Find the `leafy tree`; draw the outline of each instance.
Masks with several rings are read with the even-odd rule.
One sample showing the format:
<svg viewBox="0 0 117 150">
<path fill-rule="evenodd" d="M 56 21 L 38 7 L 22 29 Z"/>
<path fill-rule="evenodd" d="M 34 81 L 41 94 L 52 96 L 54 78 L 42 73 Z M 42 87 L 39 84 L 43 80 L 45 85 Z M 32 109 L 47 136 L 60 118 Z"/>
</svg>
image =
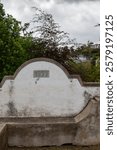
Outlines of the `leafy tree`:
<svg viewBox="0 0 117 150">
<path fill-rule="evenodd" d="M 68 46 L 60 47 L 54 46 L 54 45 L 50 47 L 49 45 L 48 47 L 48 42 L 47 44 L 45 40 L 45 42 L 38 39 L 35 40 L 34 38 L 32 41 L 31 47 L 29 48 L 29 52 L 30 58 L 43 57 L 45 57 L 53 59 L 57 61 L 63 65 L 65 65 L 66 62 L 71 59 L 72 55 L 73 55 L 73 51 L 74 51 L 73 47 L 66 47 Z"/>
<path fill-rule="evenodd" d="M 44 11 L 38 8 L 34 7 L 34 8 L 36 11 L 36 13 L 32 21 L 32 23 L 33 23 L 35 27 L 33 28 L 32 32 L 35 33 L 36 37 L 38 35 L 40 39 L 41 40 L 45 42 L 45 40 L 47 44 L 48 42 L 48 46 L 54 45 L 55 46 L 66 46 L 70 43 L 73 43 L 74 41 L 74 39 L 70 39 L 69 36 L 69 34 L 65 32 L 60 30 L 60 27 L 58 23 L 56 23 L 52 15 L 52 14 L 47 13 Z"/>
<path fill-rule="evenodd" d="M 36 13 L 32 21 L 34 27 L 31 32 L 36 36 L 36 37 L 32 39 L 32 44 L 29 50 L 29 55 L 30 53 L 31 58 L 38 57 L 46 57 L 51 58 L 59 62 L 64 65 L 67 60 L 71 59 L 71 56 L 74 51 L 73 47 L 68 47 L 69 42 L 70 43 L 71 43 L 75 42 L 69 38 L 69 34 L 65 32 L 60 30 L 60 27 L 58 23 L 56 23 L 52 15 L 41 10 L 42 9 L 34 8 L 36 11 Z"/>
<path fill-rule="evenodd" d="M 0 80 L 2 79 L 4 75 L 6 75 L 13 74 L 16 69 L 25 61 L 29 58 L 28 53 L 27 54 L 26 50 L 30 44 L 30 39 L 29 41 L 28 35 L 24 37 L 20 35 L 23 29 L 20 22 L 18 21 L 10 15 L 7 14 L 6 16 L 5 11 L 3 8 L 3 6 L 0 2 Z"/>
</svg>

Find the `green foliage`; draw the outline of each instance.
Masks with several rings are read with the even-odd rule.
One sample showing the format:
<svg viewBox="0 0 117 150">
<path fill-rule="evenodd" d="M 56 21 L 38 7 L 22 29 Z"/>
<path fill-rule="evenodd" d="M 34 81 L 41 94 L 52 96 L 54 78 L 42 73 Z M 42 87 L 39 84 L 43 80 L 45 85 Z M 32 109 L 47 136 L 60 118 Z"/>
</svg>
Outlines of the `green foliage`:
<svg viewBox="0 0 117 150">
<path fill-rule="evenodd" d="M 77 56 L 82 55 L 88 59 L 86 60 L 90 60 L 93 65 L 95 65 L 100 56 L 100 49 L 98 48 L 91 48 L 91 43 L 87 43 L 89 44 L 83 46 L 79 48 L 78 47 L 76 51 L 75 52 L 75 53 Z"/>
<path fill-rule="evenodd" d="M 78 49 L 79 53 L 87 57 L 87 59 L 90 59 L 94 57 L 95 56 L 99 56 L 99 54 L 100 52 L 98 48 L 96 49 L 92 48 L 88 46 L 84 46 L 86 47 L 80 47 L 82 48 Z M 93 54 L 93 55 L 92 56 L 92 54 Z"/>
<path fill-rule="evenodd" d="M 32 58 L 41 57 L 45 57 L 53 59 L 57 61 L 63 65 L 65 64 L 65 62 L 71 59 L 71 54 L 72 56 L 73 49 L 72 47 L 68 48 L 67 46 L 62 47 L 58 47 L 54 45 L 51 46 L 47 43 L 49 42 L 42 41 L 38 39 L 38 40 L 36 39 L 35 41 L 33 38 L 32 45 L 30 46 L 29 53 L 30 59 Z"/>
<path fill-rule="evenodd" d="M 31 39 L 26 36 L 24 37 L 22 36 L 20 36 L 21 30 L 22 32 L 22 27 L 20 22 L 19 22 L 14 18 L 10 15 L 6 15 L 4 9 L 3 10 L 3 6 L 0 2 L 0 80 L 6 75 L 13 74 L 18 67 L 25 61 L 29 58 L 28 53 L 27 54 L 26 50 L 29 46 L 30 40 Z"/>
<path fill-rule="evenodd" d="M 83 81 L 90 82 L 99 82 L 100 78 L 100 68 L 99 64 L 96 66 L 92 65 L 90 62 L 90 61 L 80 63 L 76 63 L 73 61 L 69 61 L 67 67 L 70 73 L 75 74 L 79 74 L 81 77 Z"/>
<path fill-rule="evenodd" d="M 91 43 L 88 42 L 88 44 L 78 48 L 75 50 L 74 55 L 76 57 L 82 56 L 86 58 L 87 60 L 85 62 L 81 62 L 77 63 L 73 60 L 75 59 L 73 57 L 72 61 L 68 61 L 67 66 L 68 69 L 70 73 L 75 74 L 79 74 L 81 77 L 83 81 L 92 82 L 99 82 L 100 80 L 100 66 L 99 62 L 100 58 L 100 49 L 98 48 L 93 48 L 91 47 Z"/>
</svg>

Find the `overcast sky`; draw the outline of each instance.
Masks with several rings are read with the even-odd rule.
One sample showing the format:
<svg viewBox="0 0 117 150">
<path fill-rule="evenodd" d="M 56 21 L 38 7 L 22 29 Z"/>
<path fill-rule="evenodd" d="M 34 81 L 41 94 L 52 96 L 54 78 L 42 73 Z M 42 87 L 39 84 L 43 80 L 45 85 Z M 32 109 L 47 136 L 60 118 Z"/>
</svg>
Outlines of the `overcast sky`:
<svg viewBox="0 0 117 150">
<path fill-rule="evenodd" d="M 95 42 L 99 41 L 100 31 L 99 27 L 93 27 L 100 22 L 100 5 L 99 0 L 1 0 L 1 1 L 4 5 L 6 12 L 12 15 L 18 20 L 23 22 L 31 22 L 29 21 L 33 18 L 34 12 L 31 7 L 35 6 L 44 10 L 52 14 L 56 22 L 61 26 L 61 30 L 65 30 L 64 31 L 69 33 L 71 38 L 76 38 L 79 44 L 80 43 L 87 43 L 88 40 L 94 42 Z"/>
</svg>

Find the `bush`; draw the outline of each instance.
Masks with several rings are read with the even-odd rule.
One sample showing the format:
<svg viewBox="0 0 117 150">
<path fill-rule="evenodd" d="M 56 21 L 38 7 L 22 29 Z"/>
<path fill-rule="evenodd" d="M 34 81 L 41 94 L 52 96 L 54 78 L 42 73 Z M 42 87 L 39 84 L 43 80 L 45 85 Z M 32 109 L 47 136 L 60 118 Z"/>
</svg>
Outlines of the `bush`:
<svg viewBox="0 0 117 150">
<path fill-rule="evenodd" d="M 83 81 L 90 82 L 99 82 L 100 80 L 100 68 L 99 64 L 95 66 L 96 65 L 92 65 L 90 61 L 80 63 L 76 63 L 73 61 L 69 61 L 67 64 L 67 68 L 70 73 L 73 74 L 79 74 L 81 77 Z"/>
</svg>

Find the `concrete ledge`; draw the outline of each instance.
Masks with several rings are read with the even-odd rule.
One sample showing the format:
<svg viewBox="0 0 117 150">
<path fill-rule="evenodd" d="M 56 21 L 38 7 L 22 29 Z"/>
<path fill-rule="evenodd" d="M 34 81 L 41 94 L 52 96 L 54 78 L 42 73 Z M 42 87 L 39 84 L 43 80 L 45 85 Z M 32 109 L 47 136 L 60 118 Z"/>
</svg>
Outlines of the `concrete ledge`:
<svg viewBox="0 0 117 150">
<path fill-rule="evenodd" d="M 0 150 L 7 150 L 7 144 L 8 140 L 6 139 L 8 139 L 7 134 L 7 125 L 5 124 L 0 124 Z"/>
<path fill-rule="evenodd" d="M 39 124 L 45 124 L 49 123 L 47 124 L 52 123 L 52 124 L 61 123 L 75 123 L 75 121 L 73 117 L 1 117 L 0 119 L 0 123 L 8 123 L 6 124 L 15 123 L 21 123 L 36 124 L 36 123 Z"/>
</svg>

